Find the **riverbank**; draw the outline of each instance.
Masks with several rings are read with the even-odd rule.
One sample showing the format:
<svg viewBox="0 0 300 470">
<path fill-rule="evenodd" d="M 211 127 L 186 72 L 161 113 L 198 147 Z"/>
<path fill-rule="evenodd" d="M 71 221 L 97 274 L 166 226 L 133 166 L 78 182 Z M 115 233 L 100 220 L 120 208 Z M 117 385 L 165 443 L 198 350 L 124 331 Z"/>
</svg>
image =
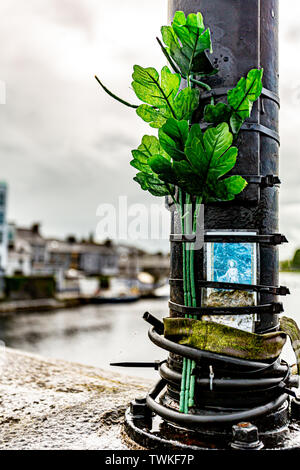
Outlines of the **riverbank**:
<svg viewBox="0 0 300 470">
<path fill-rule="evenodd" d="M 67 298 L 60 298 L 38 299 L 18 300 L 4 301 L 0 302 L 0 315 L 6 316 L 11 314 L 18 313 L 34 311 L 40 312 L 76 307 L 81 305 L 85 305 L 89 303 L 89 299 L 81 297 L 71 297 Z"/>
<path fill-rule="evenodd" d="M 36 355 L 1 347 L 0 352 L 0 450 L 17 449 L 129 449 L 129 442 L 122 437 L 122 424 L 125 410 L 133 397 L 145 394 L 153 382 L 146 379 L 133 378 L 92 367 L 64 361 L 46 359 Z"/>
</svg>

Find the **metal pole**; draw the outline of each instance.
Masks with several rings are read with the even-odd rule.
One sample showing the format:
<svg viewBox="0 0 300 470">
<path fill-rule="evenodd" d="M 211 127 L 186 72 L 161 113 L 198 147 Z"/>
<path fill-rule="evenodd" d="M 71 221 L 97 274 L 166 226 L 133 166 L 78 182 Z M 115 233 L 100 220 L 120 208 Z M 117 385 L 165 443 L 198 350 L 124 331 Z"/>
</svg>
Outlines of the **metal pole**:
<svg viewBox="0 0 300 470">
<path fill-rule="evenodd" d="M 255 104 L 250 121 L 255 124 L 248 130 L 242 130 L 238 139 L 239 154 L 238 163 L 234 171 L 238 174 L 247 175 L 278 175 L 279 144 L 278 137 L 278 113 L 279 109 L 277 97 L 278 93 L 278 0 L 195 0 L 169 0 L 169 19 L 171 20 L 176 10 L 182 10 L 187 14 L 201 11 L 207 24 L 211 28 L 214 50 L 211 61 L 219 68 L 219 73 L 208 81 L 214 88 L 233 88 L 241 76 L 245 76 L 251 68 L 264 68 L 263 84 L 266 90 L 264 96 Z M 242 197 L 233 203 L 207 206 L 205 210 L 205 230 L 257 230 L 261 234 L 278 233 L 278 186 L 262 187 L 256 184 L 249 184 Z M 260 244 L 259 249 L 259 271 L 258 280 L 261 285 L 278 285 L 278 246 Z M 182 278 L 181 251 L 181 243 L 171 242 L 171 278 Z M 255 328 L 260 334 L 278 326 L 278 314 L 265 314 L 258 317 Z M 203 279 L 203 253 L 200 249 L 195 255 L 196 274 L 198 279 Z M 171 285 L 171 301 L 183 304 L 181 286 Z M 261 293 L 258 303 L 278 302 L 278 298 L 266 293 Z M 172 233 L 180 233 L 180 225 L 176 215 L 172 215 Z M 178 316 L 178 312 L 171 311 L 170 316 Z"/>
</svg>

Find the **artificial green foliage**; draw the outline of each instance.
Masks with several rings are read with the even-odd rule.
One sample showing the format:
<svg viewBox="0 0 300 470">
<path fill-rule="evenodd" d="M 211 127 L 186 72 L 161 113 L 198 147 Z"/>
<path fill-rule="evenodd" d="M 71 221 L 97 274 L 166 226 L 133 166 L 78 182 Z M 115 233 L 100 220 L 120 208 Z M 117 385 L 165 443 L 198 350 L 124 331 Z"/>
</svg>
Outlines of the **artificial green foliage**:
<svg viewBox="0 0 300 470">
<path fill-rule="evenodd" d="M 205 28 L 201 13 L 186 15 L 179 10 L 175 15 L 171 26 L 163 26 L 161 30 L 163 43 L 158 39 L 161 48 L 171 68 L 164 66 L 160 73 L 153 67 L 134 66 L 132 88 L 135 94 L 142 104 L 138 105 L 129 103 L 107 89 L 97 77 L 98 82 L 106 93 L 123 104 L 136 109 L 136 113 L 153 128 L 158 128 L 158 137 L 145 135 L 138 149 L 132 151 L 131 166 L 138 171 L 134 179 L 144 190 L 155 196 L 171 195 L 180 215 L 182 232 L 187 234 L 185 221 L 192 220 L 192 231 L 196 231 L 198 213 L 200 204 L 230 201 L 243 191 L 247 183 L 241 176 L 229 173 L 234 169 L 238 156 L 238 148 L 233 144 L 245 120 L 250 117 L 253 105 L 261 94 L 263 70 L 251 69 L 247 76 L 240 79 L 235 87 L 227 93 L 227 103 L 215 102 L 213 91 L 205 78 L 217 72 L 209 60 L 208 55 L 212 50 L 210 30 Z M 197 307 L 194 251 L 192 243 L 182 243 L 183 289 L 184 305 Z M 195 377 L 195 363 L 189 359 L 183 358 L 183 364 L 179 410 L 187 414 L 194 403 Z M 196 110 L 202 113 L 204 107 L 203 116 L 196 116 Z"/>
<path fill-rule="evenodd" d="M 221 102 L 216 105 L 212 105 L 210 104 L 205 107 L 204 116 L 204 120 L 209 123 L 218 124 L 221 122 L 229 122 L 232 130 L 235 135 L 240 131 L 242 125 L 246 119 L 250 117 L 253 105 L 253 104 L 259 97 L 262 91 L 262 84 L 263 70 L 253 69 L 249 71 L 249 72 L 246 78 L 242 76 L 235 88 L 228 91 L 227 98 L 228 104 L 222 103 Z"/>
<path fill-rule="evenodd" d="M 148 191 L 154 196 L 156 196 L 160 197 L 169 195 L 173 193 L 169 187 L 162 183 L 156 175 L 139 172 L 134 178 L 135 181 L 138 182 L 143 190 Z"/>
<path fill-rule="evenodd" d="M 232 110 L 230 106 L 229 106 L 224 103 L 219 102 L 218 104 L 214 105 L 209 104 L 205 107 L 204 116 L 204 120 L 208 123 L 212 123 L 216 125 L 221 123 L 224 122 L 229 122 L 232 114 Z"/>
<path fill-rule="evenodd" d="M 149 192 L 155 196 L 166 196 L 175 192 L 174 187 L 165 184 L 153 171 L 149 165 L 149 159 L 154 155 L 161 154 L 166 161 L 170 160 L 170 158 L 166 153 L 155 136 L 151 136 L 145 135 L 142 140 L 142 142 L 137 150 L 132 151 L 133 160 L 129 163 L 140 172 L 135 176 L 134 180 L 139 183 L 142 189 Z"/>
<path fill-rule="evenodd" d="M 159 141 L 161 146 L 170 157 L 177 161 L 179 161 L 186 158 L 184 152 L 185 146 L 189 133 L 189 124 L 187 120 L 178 121 L 174 119 L 170 118 L 166 122 L 159 131 Z"/>
<path fill-rule="evenodd" d="M 234 176 L 224 179 L 220 179 L 235 166 L 238 153 L 238 149 L 232 145 L 233 139 L 227 123 L 221 123 L 216 127 L 208 129 L 203 133 L 199 125 L 194 123 L 188 132 L 188 123 L 184 121 L 177 122 L 169 119 L 158 134 L 161 145 L 168 154 L 169 158 L 159 153 L 153 154 L 147 163 L 160 179 L 166 183 L 176 185 L 191 196 L 195 195 L 200 197 L 203 203 L 231 200 L 244 189 L 247 183 L 241 176 Z"/>
<path fill-rule="evenodd" d="M 192 74 L 203 76 L 212 74 L 218 72 L 211 64 L 206 54 L 206 51 L 212 52 L 212 48 L 211 37 L 209 28 L 205 29 L 203 18 L 201 13 L 194 14 L 190 14 L 186 17 L 182 11 L 176 12 L 171 26 L 164 26 L 160 29 L 167 54 L 171 59 L 171 64 L 175 63 L 178 68 L 183 75 L 188 77 Z"/>
<path fill-rule="evenodd" d="M 259 97 L 262 91 L 262 82 L 263 70 L 253 69 L 248 73 L 247 78 L 243 77 L 241 78 L 236 87 L 228 92 L 228 103 L 234 111 L 230 120 L 231 127 L 234 133 L 237 133 L 240 129 L 245 119 L 247 119 L 251 114 L 253 104 Z"/>
<path fill-rule="evenodd" d="M 137 97 L 146 104 L 139 106 L 136 113 L 145 121 L 149 123 L 151 127 L 158 128 L 162 126 L 170 116 L 177 120 L 186 119 L 190 119 L 194 110 L 196 109 L 199 103 L 199 90 L 196 89 L 186 88 L 179 92 L 181 77 L 178 73 L 172 73 L 166 65 L 161 71 L 161 75 L 153 68 L 146 68 L 136 65 L 134 67 L 132 87 Z"/>
</svg>

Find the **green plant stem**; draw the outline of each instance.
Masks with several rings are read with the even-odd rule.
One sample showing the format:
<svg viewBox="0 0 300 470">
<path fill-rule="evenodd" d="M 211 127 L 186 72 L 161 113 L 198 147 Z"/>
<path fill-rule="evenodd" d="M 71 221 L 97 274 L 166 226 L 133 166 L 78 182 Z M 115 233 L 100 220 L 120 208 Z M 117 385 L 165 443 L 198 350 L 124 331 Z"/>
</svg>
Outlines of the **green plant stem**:
<svg viewBox="0 0 300 470">
<path fill-rule="evenodd" d="M 188 414 L 189 402 L 189 394 L 190 386 L 191 370 L 193 360 L 187 359 L 187 364 L 186 369 L 187 367 L 186 374 L 185 395 L 184 400 L 184 413 Z"/>
<path fill-rule="evenodd" d="M 201 81 L 195 79 L 191 77 L 190 79 L 191 83 L 197 84 L 199 86 L 207 90 L 208 91 L 212 91 L 212 88 L 207 84 Z M 211 100 L 211 104 L 214 105 L 214 98 L 212 95 Z"/>
<path fill-rule="evenodd" d="M 187 359 L 183 357 L 182 376 L 181 384 L 180 399 L 180 404 L 179 408 L 180 412 L 184 412 L 185 408 L 185 388 L 187 369 Z M 183 282 L 184 300 L 184 304 L 187 305 L 187 299 L 186 264 L 186 254 L 185 245 L 183 242 L 182 246 L 183 264 Z M 184 202 L 183 193 L 181 189 L 179 189 L 179 210 L 180 208 L 179 214 L 181 221 L 181 225 L 182 233 L 184 233 Z"/>
<path fill-rule="evenodd" d="M 113 93 L 101 82 L 99 78 L 95 75 L 95 78 L 105 92 L 110 96 L 121 103 L 129 107 L 136 109 L 140 106 L 131 104 L 119 97 Z"/>
<path fill-rule="evenodd" d="M 193 244 L 190 251 L 190 275 L 191 279 L 192 297 L 192 306 L 197 307 L 196 291 L 195 280 L 195 252 Z M 195 383 L 196 377 L 194 373 L 191 376 L 189 392 L 189 399 L 188 406 L 190 407 L 194 406 L 194 399 Z M 196 206 L 194 211 L 193 222 L 193 233 L 196 233 L 197 225 L 197 220 L 201 203 L 202 203 L 202 198 L 197 196 L 196 201 Z M 191 368 L 192 372 L 195 369 L 196 365 L 195 361 L 192 361 Z M 192 318 L 197 319 L 197 315 Z"/>
<path fill-rule="evenodd" d="M 188 293 L 187 300 L 187 306 L 192 306 L 192 288 L 193 288 L 190 275 L 191 271 L 190 257 L 191 247 L 191 243 L 184 243 L 185 248 L 186 252 L 186 267 L 187 289 Z M 188 413 L 189 399 L 189 393 L 191 380 L 192 364 L 193 361 L 187 358 L 185 389 L 184 409 L 185 413 Z M 188 194 L 186 194 L 186 204 L 185 223 L 186 229 L 184 233 L 190 234 L 191 232 L 190 227 L 192 219 L 191 196 Z M 191 317 L 189 314 L 184 317 Z"/>
<path fill-rule="evenodd" d="M 211 91 L 212 89 L 209 85 L 204 82 L 198 80 L 193 78 L 192 76 L 190 79 L 190 81 L 195 84 L 196 84 L 202 88 L 206 89 L 207 91 Z"/>
<path fill-rule="evenodd" d="M 190 275 L 190 255 L 189 257 L 190 249 L 190 243 L 184 243 L 185 248 L 186 252 L 186 261 L 187 283 L 187 293 L 188 291 L 187 305 L 190 306 L 192 305 L 192 301 L 191 288 L 192 290 Z M 191 208 L 191 196 L 188 194 L 186 194 L 186 207 L 187 211 L 185 214 L 185 222 L 186 230 L 183 232 L 189 234 L 190 232 L 190 225 L 192 213 Z"/>
</svg>

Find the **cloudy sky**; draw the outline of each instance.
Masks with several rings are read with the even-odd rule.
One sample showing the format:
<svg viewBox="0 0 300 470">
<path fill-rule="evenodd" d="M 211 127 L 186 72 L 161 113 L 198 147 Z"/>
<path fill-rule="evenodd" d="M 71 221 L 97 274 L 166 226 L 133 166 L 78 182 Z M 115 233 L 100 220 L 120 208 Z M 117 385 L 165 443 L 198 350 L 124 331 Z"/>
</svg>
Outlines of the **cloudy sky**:
<svg viewBox="0 0 300 470">
<path fill-rule="evenodd" d="M 106 96 L 99 88 L 93 77 L 97 73 L 104 82 L 126 99 L 133 101 L 134 97 L 130 87 L 132 64 L 136 63 L 145 66 L 154 65 L 159 69 L 165 62 L 155 42 L 160 26 L 167 21 L 167 0 L 116 0 L 109 2 L 102 0 L 10 0 L 1 0 L 0 7 L 1 24 L 0 33 L 1 47 L 0 62 L 1 79 L 6 85 L 6 105 L 0 105 L 0 141 L 1 179 L 9 183 L 9 219 L 28 226 L 35 221 L 41 221 L 44 234 L 63 236 L 74 233 L 84 237 L 95 230 L 98 222 L 96 211 L 100 203 L 117 204 L 119 195 L 128 195 L 129 203 L 153 203 L 155 199 L 140 190 L 132 180 L 135 171 L 129 166 L 130 150 L 137 146 L 143 133 L 149 133 L 149 127 L 137 118 L 134 111 L 123 107 Z M 281 228 L 291 241 L 290 246 L 282 250 L 282 257 L 288 256 L 300 241 L 300 193 L 299 189 L 300 167 L 299 123 L 300 83 L 300 63 L 298 59 L 300 43 L 300 5 L 298 0 L 281 1 L 280 55 L 281 59 L 281 177 L 284 183 L 281 192 Z"/>
</svg>

